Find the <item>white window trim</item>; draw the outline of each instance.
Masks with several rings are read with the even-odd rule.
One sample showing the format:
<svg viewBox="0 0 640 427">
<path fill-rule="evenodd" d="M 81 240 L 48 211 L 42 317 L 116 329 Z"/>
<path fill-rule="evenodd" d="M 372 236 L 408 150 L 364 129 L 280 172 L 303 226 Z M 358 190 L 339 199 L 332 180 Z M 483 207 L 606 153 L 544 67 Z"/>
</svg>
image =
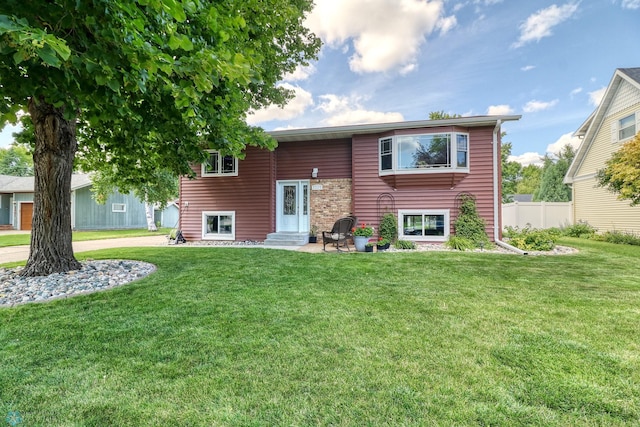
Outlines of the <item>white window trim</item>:
<svg viewBox="0 0 640 427">
<path fill-rule="evenodd" d="M 236 222 L 235 211 L 202 211 L 202 240 L 231 240 L 231 241 L 235 240 Z M 231 216 L 232 220 L 232 229 L 231 234 L 210 234 L 206 232 L 207 226 L 207 216 Z"/>
<path fill-rule="evenodd" d="M 470 143 L 471 139 L 469 133 L 463 132 L 435 132 L 431 133 L 419 133 L 406 135 L 388 136 L 378 139 L 378 152 L 379 176 L 410 174 L 429 174 L 456 173 L 469 173 L 470 169 L 470 154 L 471 150 Z M 443 135 L 445 134 L 450 135 L 450 141 L 449 154 L 451 161 L 451 166 L 435 166 L 423 168 L 409 169 L 397 169 L 398 155 L 398 146 L 397 137 L 409 137 L 429 135 Z M 467 148 L 466 152 L 467 158 L 467 167 L 457 167 L 457 135 L 467 135 Z M 391 139 L 392 170 L 382 170 L 382 158 L 381 151 L 382 142 Z"/>
<path fill-rule="evenodd" d="M 126 213 L 127 209 L 127 207 L 126 203 L 112 203 L 112 212 L 115 213 Z"/>
<path fill-rule="evenodd" d="M 634 138 L 640 130 L 640 110 L 632 113 L 613 121 L 611 125 L 612 143 L 623 143 L 628 141 Z M 635 131 L 629 137 L 622 139 L 619 138 L 620 129 L 620 122 L 624 119 L 629 117 L 634 116 Z M 632 123 L 629 127 L 634 125 Z"/>
<path fill-rule="evenodd" d="M 398 232 L 399 238 L 404 240 L 419 241 L 444 242 L 449 239 L 451 225 L 450 220 L 450 209 L 444 209 L 436 210 L 428 209 L 416 209 L 412 210 L 398 210 Z M 444 236 L 426 236 L 404 235 L 403 218 L 406 215 L 444 215 Z"/>
<path fill-rule="evenodd" d="M 238 176 L 238 158 L 234 157 L 234 173 L 226 173 L 218 172 L 216 173 L 206 172 L 206 163 L 201 164 L 201 177 L 225 177 Z M 207 153 L 212 154 L 216 153 L 220 157 L 222 157 L 220 151 L 216 150 L 206 150 Z"/>
</svg>

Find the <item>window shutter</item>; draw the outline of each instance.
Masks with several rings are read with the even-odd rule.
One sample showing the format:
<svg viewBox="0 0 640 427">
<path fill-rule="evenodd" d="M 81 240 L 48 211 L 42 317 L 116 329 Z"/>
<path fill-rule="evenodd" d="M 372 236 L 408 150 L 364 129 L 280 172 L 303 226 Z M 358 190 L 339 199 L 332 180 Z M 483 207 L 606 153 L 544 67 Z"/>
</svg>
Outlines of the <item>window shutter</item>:
<svg viewBox="0 0 640 427">
<path fill-rule="evenodd" d="M 616 121 L 611 123 L 611 142 L 614 143 L 618 141 L 618 122 Z"/>
</svg>

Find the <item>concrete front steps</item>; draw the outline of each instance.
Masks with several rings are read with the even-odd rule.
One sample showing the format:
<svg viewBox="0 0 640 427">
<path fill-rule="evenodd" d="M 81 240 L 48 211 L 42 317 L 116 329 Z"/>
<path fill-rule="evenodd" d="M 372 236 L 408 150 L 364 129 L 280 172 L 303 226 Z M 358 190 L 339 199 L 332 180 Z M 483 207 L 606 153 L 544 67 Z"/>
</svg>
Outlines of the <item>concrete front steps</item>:
<svg viewBox="0 0 640 427">
<path fill-rule="evenodd" d="M 303 246 L 307 244 L 309 239 L 308 233 L 282 232 L 278 232 L 276 233 L 271 233 L 267 235 L 267 239 L 263 242 L 265 246 Z"/>
</svg>

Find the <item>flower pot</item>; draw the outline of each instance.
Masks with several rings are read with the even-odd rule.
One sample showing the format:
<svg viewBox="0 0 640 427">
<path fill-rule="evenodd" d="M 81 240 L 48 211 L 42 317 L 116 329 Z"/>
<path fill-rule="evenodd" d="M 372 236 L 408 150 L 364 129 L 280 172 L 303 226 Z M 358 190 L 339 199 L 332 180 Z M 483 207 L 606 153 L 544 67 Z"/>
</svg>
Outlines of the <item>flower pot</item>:
<svg viewBox="0 0 640 427">
<path fill-rule="evenodd" d="M 373 252 L 373 246 L 365 246 L 365 252 Z"/>
<path fill-rule="evenodd" d="M 309 243 L 317 243 L 317 236 L 309 236 Z"/>
<path fill-rule="evenodd" d="M 387 243 L 383 245 L 377 245 L 377 251 L 383 251 L 389 249 L 390 245 L 391 244 Z"/>
<path fill-rule="evenodd" d="M 355 236 L 353 237 L 356 250 L 356 251 L 360 252 L 364 252 L 365 250 L 366 245 L 369 241 L 369 237 L 365 236 Z"/>
</svg>

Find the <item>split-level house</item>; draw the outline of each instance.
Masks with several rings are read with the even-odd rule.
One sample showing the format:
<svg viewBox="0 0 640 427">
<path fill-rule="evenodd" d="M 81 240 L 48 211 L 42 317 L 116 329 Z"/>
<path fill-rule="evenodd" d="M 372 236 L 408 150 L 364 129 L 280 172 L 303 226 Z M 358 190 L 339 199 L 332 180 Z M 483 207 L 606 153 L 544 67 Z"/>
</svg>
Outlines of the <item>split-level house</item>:
<svg viewBox="0 0 640 427">
<path fill-rule="evenodd" d="M 492 240 L 499 240 L 501 231 L 501 163 L 500 149 L 501 125 L 507 121 L 519 120 L 520 116 L 482 116 L 447 119 L 273 131 L 269 134 L 279 142 L 274 151 L 247 146 L 244 160 L 222 155 L 216 151 L 210 151 L 209 162 L 193 166 L 197 179 L 182 178 L 180 182 L 180 227 L 187 240 L 263 241 L 276 244 L 278 237 L 305 242 L 310 229 L 329 230 L 337 219 L 349 215 L 357 216 L 358 222 L 377 227 L 383 214 L 391 211 L 398 218 L 399 238 L 423 242 L 443 242 L 451 235 L 461 195 L 470 195 L 475 198 L 479 213 L 485 220 L 487 233 Z"/>
<path fill-rule="evenodd" d="M 607 231 L 640 232 L 640 206 L 631 207 L 628 201 L 618 200 L 617 195 L 597 185 L 596 175 L 599 170 L 605 167 L 605 162 L 626 142 L 631 140 L 640 130 L 640 68 L 621 68 L 616 70 L 598 107 L 574 134 L 583 139 L 563 182 L 572 185 L 573 206 L 573 223 L 580 221 L 587 222 L 601 232 Z"/>
</svg>

